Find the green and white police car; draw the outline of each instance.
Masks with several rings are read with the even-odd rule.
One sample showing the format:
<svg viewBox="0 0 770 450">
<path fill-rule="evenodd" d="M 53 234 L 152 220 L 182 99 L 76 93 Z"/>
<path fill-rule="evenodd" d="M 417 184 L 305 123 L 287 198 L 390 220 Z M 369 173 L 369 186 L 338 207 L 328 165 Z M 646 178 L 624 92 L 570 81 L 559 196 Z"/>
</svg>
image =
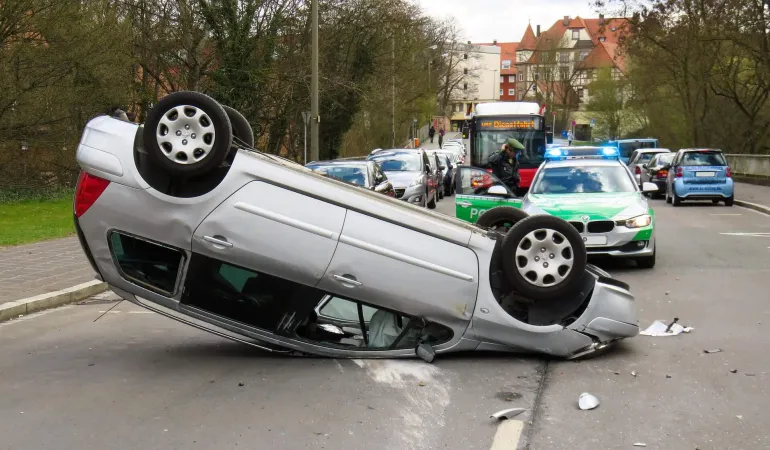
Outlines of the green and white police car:
<svg viewBox="0 0 770 450">
<path fill-rule="evenodd" d="M 529 215 L 550 214 L 570 222 L 582 236 L 588 255 L 601 255 L 634 259 L 641 268 L 652 268 L 655 264 L 655 215 L 643 193 L 657 191 L 657 185 L 645 182 L 641 190 L 627 166 L 619 160 L 617 147 L 563 147 L 547 149 L 546 158 L 537 171 L 529 191 L 523 198 L 518 198 L 491 173 L 480 168 L 461 167 L 457 177 L 456 206 L 456 218 L 476 224 L 484 213 L 498 206 L 509 206 L 520 209 Z M 480 223 L 486 226 L 504 226 L 508 224 L 491 224 L 494 213 Z M 510 220 L 510 216 L 503 215 L 500 220 Z"/>
</svg>

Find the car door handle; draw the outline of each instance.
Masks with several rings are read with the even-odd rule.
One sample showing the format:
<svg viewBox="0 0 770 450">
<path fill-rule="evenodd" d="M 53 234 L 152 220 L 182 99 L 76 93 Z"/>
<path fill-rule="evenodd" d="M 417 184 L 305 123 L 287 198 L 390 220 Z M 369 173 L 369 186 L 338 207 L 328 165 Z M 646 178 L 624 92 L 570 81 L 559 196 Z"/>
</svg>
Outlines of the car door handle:
<svg viewBox="0 0 770 450">
<path fill-rule="evenodd" d="M 467 207 L 465 208 L 472 206 L 472 203 L 467 201 L 460 201 L 462 202 L 457 202 L 457 204 L 463 207 Z"/>
<path fill-rule="evenodd" d="M 364 284 L 352 278 L 348 278 L 350 277 L 348 274 L 348 277 L 339 275 L 333 275 L 333 278 L 337 281 L 343 284 L 348 284 L 357 287 L 357 286 L 361 286 Z"/>
<path fill-rule="evenodd" d="M 219 246 L 227 248 L 233 247 L 233 244 L 228 242 L 222 238 L 222 239 L 216 237 L 208 236 L 204 236 L 203 238 L 204 240 L 217 246 Z"/>
</svg>

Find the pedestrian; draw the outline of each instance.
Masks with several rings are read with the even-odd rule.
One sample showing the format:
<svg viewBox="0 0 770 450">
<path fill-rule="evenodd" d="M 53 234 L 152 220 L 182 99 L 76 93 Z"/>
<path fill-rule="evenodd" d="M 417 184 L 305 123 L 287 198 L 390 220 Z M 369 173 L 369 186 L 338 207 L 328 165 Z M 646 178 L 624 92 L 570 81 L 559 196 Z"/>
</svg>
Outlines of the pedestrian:
<svg viewBox="0 0 770 450">
<path fill-rule="evenodd" d="M 430 143 L 433 143 L 434 141 L 434 136 L 436 131 L 434 126 L 432 124 L 429 129 L 429 133 Z"/>
<path fill-rule="evenodd" d="M 441 126 L 439 132 L 439 148 L 443 148 L 443 140 L 445 132 L 443 126 Z"/>
<path fill-rule="evenodd" d="M 573 132 L 571 131 L 572 130 L 568 131 L 567 140 L 568 138 L 568 145 L 571 146 L 574 138 Z"/>
<path fill-rule="evenodd" d="M 518 189 L 520 181 L 520 176 L 518 170 L 518 166 L 517 153 L 526 149 L 517 139 L 509 138 L 503 145 L 500 151 L 491 155 L 488 161 L 493 170 L 494 175 L 510 188 L 514 193 Z"/>
</svg>

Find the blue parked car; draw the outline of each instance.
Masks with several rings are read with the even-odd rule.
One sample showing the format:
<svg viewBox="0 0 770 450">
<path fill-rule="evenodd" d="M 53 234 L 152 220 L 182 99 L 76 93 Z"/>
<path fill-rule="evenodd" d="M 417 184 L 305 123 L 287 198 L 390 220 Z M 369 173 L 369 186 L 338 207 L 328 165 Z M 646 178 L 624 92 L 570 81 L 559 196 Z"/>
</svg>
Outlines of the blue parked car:
<svg viewBox="0 0 770 450">
<path fill-rule="evenodd" d="M 676 154 L 671 164 L 667 179 L 666 201 L 678 207 L 685 200 L 711 200 L 715 205 L 723 200 L 726 206 L 732 206 L 734 202 L 734 185 L 731 170 L 721 150 L 717 149 L 681 149 Z"/>
</svg>

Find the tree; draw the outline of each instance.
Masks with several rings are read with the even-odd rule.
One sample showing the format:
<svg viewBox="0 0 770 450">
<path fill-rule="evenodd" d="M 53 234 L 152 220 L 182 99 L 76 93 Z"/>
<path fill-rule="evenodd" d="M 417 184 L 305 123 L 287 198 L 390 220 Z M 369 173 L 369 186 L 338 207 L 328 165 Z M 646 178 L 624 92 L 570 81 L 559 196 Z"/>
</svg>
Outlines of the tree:
<svg viewBox="0 0 770 450">
<path fill-rule="evenodd" d="M 599 69 L 597 79 L 588 84 L 588 88 L 590 93 L 590 99 L 587 105 L 587 110 L 596 116 L 597 122 L 597 130 L 600 134 L 604 134 L 611 139 L 618 139 L 624 116 L 626 92 L 626 81 L 613 79 L 611 70 L 610 68 Z"/>
</svg>

